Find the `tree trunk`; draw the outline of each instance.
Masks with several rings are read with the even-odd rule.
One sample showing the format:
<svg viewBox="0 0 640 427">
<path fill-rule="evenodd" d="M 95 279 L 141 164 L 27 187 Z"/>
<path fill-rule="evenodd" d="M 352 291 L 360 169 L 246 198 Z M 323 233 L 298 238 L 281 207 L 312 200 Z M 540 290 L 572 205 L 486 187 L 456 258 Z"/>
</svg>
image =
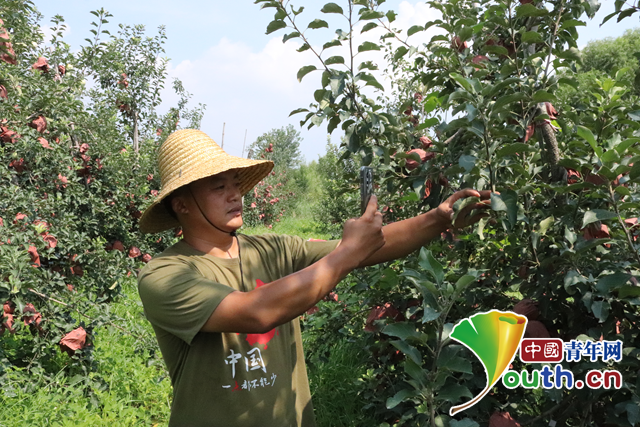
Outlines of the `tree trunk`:
<svg viewBox="0 0 640 427">
<path fill-rule="evenodd" d="M 133 147 L 134 153 L 138 153 L 139 149 L 139 145 L 138 124 L 138 113 L 134 111 L 133 120 L 133 125 L 134 123 L 133 131 Z"/>
</svg>

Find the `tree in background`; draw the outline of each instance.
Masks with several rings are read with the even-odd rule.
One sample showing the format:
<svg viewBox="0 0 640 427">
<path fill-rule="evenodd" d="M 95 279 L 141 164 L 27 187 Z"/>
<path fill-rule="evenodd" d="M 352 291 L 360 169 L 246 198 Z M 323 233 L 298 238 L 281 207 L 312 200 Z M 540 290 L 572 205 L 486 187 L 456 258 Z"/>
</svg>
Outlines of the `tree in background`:
<svg viewBox="0 0 640 427">
<path fill-rule="evenodd" d="M 264 159 L 273 161 L 277 170 L 289 170 L 298 168 L 302 162 L 302 156 L 299 149 L 301 139 L 300 134 L 292 125 L 278 129 L 274 129 L 260 136 L 249 148 L 249 153 L 248 158 L 253 159 Z"/>
<path fill-rule="evenodd" d="M 323 231 L 331 233 L 334 238 L 340 238 L 344 222 L 350 218 L 359 216 L 359 194 L 354 194 L 353 181 L 344 180 L 344 173 L 357 174 L 357 168 L 353 158 L 341 158 L 345 151 L 330 142 L 328 137 L 325 155 L 318 159 L 318 170 L 321 183 L 321 194 L 314 210 L 314 216 Z"/>
<path fill-rule="evenodd" d="M 295 205 L 295 195 L 299 193 L 299 189 L 307 187 L 304 181 L 296 181 L 295 177 L 304 178 L 304 174 L 293 172 L 299 170 L 302 160 L 302 156 L 299 149 L 301 138 L 299 132 L 290 124 L 289 126 L 278 129 L 274 129 L 262 135 L 249 146 L 248 159 L 266 159 L 274 162 L 274 170 L 249 193 L 244 198 L 244 221 L 249 227 L 263 224 L 271 229 L 274 222 L 280 222 L 285 213 L 291 211 Z"/>
<path fill-rule="evenodd" d="M 640 29 L 634 29 L 625 31 L 623 36 L 616 38 L 610 38 L 589 42 L 582 52 L 583 65 L 579 71 L 598 78 L 608 75 L 624 68 L 628 68 L 632 71 L 630 75 L 634 82 L 634 88 L 637 95 L 640 95 L 640 68 L 639 64 L 640 54 Z"/>
</svg>

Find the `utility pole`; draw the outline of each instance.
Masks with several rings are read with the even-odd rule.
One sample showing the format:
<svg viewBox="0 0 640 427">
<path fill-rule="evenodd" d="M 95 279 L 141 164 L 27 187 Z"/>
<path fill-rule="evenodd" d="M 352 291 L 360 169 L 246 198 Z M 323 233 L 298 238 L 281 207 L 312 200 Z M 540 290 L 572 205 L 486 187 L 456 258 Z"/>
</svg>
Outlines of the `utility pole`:
<svg viewBox="0 0 640 427">
<path fill-rule="evenodd" d="M 222 150 L 224 147 L 224 138 L 226 122 L 224 122 L 223 125 L 222 137 L 221 146 Z"/>
<path fill-rule="evenodd" d="M 243 145 L 242 153 L 242 157 L 244 157 L 245 148 L 246 142 L 247 132 L 247 128 L 245 131 L 245 135 Z"/>
</svg>

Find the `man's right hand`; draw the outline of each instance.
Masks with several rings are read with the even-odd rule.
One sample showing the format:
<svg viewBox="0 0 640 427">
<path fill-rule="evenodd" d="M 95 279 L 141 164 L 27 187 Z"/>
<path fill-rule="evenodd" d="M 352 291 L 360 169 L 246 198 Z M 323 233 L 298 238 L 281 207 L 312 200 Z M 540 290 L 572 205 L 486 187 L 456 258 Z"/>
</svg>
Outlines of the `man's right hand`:
<svg viewBox="0 0 640 427">
<path fill-rule="evenodd" d="M 365 213 L 359 218 L 353 218 L 346 221 L 343 230 L 343 236 L 340 245 L 341 250 L 349 252 L 356 266 L 368 258 L 385 244 L 384 235 L 382 231 L 382 214 L 377 211 L 378 204 L 376 195 L 372 195 L 367 206 Z"/>
</svg>

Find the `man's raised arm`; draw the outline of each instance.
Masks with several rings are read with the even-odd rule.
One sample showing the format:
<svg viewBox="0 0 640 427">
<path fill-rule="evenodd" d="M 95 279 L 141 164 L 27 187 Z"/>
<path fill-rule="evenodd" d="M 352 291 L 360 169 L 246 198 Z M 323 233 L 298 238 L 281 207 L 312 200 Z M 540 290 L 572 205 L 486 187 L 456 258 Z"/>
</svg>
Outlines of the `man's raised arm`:
<svg viewBox="0 0 640 427">
<path fill-rule="evenodd" d="M 479 192 L 472 189 L 464 189 L 455 193 L 436 208 L 418 216 L 386 225 L 382 228 L 386 244 L 361 263 L 359 267 L 369 266 L 393 260 L 409 255 L 432 240 L 439 237 L 441 233 L 452 227 L 457 228 L 463 228 L 476 222 L 488 215 L 484 213 L 479 213 L 471 217 L 468 215 L 475 209 L 482 209 L 487 208 L 491 192 L 488 190 Z M 454 213 L 453 206 L 456 201 L 466 197 L 479 197 L 481 202 L 470 205 L 464 208 L 457 217 L 455 225 L 452 221 Z"/>
</svg>

